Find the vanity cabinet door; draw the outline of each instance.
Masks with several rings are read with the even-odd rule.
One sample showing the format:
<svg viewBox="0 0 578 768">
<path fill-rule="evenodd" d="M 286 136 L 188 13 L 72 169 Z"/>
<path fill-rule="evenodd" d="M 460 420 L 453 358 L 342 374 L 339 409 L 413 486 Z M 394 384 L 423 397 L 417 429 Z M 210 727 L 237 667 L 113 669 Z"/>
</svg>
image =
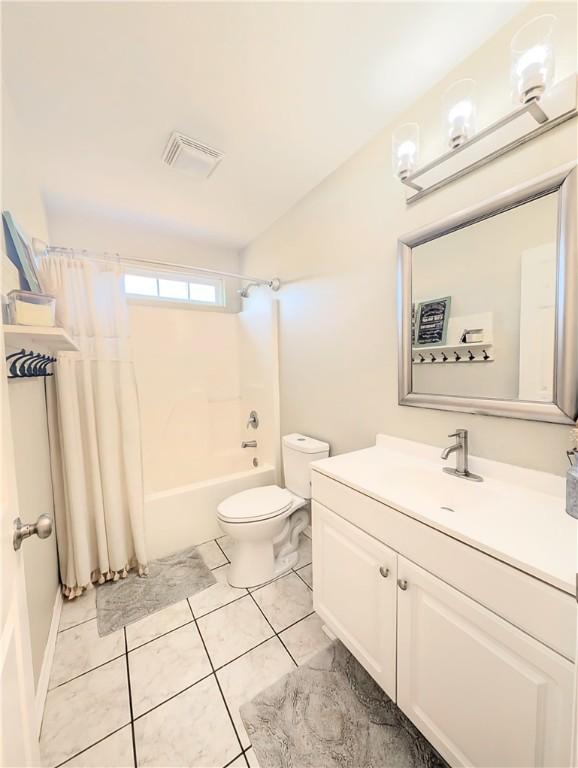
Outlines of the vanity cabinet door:
<svg viewBox="0 0 578 768">
<path fill-rule="evenodd" d="M 398 705 L 452 766 L 524 766 L 568 766 L 570 762 L 572 707 L 573 665 L 567 660 L 427 572 L 399 556 L 398 568 Z"/>
<path fill-rule="evenodd" d="M 329 627 L 392 699 L 396 698 L 396 582 L 397 556 L 395 552 L 318 503 L 313 502 L 312 509 L 313 531 L 313 590 L 315 610 Z"/>
</svg>

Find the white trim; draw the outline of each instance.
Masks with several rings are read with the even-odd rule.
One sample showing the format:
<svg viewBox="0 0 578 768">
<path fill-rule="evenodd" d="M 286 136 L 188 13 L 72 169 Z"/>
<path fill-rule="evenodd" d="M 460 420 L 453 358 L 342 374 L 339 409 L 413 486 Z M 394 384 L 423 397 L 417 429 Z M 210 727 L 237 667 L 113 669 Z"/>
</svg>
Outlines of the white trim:
<svg viewBox="0 0 578 768">
<path fill-rule="evenodd" d="M 57 589 L 54 603 L 51 624 L 46 644 L 40 673 L 36 689 L 35 700 L 36 730 L 39 738 L 40 734 L 48 688 L 55 650 L 58 631 L 63 603 L 63 600 L 60 583 Z"/>
</svg>

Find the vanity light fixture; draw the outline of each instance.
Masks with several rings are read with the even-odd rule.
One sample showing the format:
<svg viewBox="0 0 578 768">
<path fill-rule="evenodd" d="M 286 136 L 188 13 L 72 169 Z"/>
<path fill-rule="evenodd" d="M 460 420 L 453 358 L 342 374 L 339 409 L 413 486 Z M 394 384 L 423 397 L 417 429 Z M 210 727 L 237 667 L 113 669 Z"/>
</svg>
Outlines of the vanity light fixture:
<svg viewBox="0 0 578 768">
<path fill-rule="evenodd" d="M 473 79 L 465 78 L 454 83 L 447 90 L 444 97 L 444 111 L 446 123 L 444 131 L 451 149 L 455 149 L 463 144 L 476 133 L 476 111 L 475 96 L 476 84 Z"/>
<path fill-rule="evenodd" d="M 419 148 L 419 127 L 417 123 L 408 123 L 399 127 L 394 133 L 392 139 L 392 166 L 394 170 L 394 176 L 402 180 L 406 179 L 417 167 Z"/>
<path fill-rule="evenodd" d="M 511 41 L 511 71 L 513 92 L 515 101 L 525 104 L 534 100 L 539 100 L 552 82 L 554 71 L 554 53 L 552 38 L 557 18 L 552 14 L 544 14 L 533 19 L 518 30 Z"/>
</svg>

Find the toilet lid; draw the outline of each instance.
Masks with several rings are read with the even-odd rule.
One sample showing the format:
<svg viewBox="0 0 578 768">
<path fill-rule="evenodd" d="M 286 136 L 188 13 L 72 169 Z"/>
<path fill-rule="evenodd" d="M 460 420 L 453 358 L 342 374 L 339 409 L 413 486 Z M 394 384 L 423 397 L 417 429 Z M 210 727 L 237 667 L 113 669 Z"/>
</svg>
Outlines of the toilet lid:
<svg viewBox="0 0 578 768">
<path fill-rule="evenodd" d="M 217 508 L 218 516 L 225 521 L 242 522 L 247 522 L 268 519 L 284 512 L 291 506 L 293 498 L 290 492 L 275 485 L 271 485 L 249 489 L 233 495 L 223 501 Z"/>
</svg>

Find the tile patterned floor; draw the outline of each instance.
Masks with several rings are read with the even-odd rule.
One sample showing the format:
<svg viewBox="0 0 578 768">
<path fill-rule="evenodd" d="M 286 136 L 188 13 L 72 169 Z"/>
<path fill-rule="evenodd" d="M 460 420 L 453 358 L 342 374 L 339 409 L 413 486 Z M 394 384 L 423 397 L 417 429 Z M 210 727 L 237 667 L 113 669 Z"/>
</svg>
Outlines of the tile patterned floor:
<svg viewBox="0 0 578 768">
<path fill-rule="evenodd" d="M 222 768 L 226 766 L 259 767 L 239 714 L 239 706 L 330 643 L 312 606 L 311 577 L 311 540 L 303 535 L 296 570 L 254 591 L 229 587 L 226 579 L 232 542 L 226 536 L 203 544 L 199 550 L 218 581 L 214 586 L 101 639 L 96 630 L 95 589 L 63 607 L 41 736 L 41 751 L 45 767 L 65 765 L 71 768 L 120 768 L 142 766 L 162 766 L 198 768 Z"/>
</svg>

